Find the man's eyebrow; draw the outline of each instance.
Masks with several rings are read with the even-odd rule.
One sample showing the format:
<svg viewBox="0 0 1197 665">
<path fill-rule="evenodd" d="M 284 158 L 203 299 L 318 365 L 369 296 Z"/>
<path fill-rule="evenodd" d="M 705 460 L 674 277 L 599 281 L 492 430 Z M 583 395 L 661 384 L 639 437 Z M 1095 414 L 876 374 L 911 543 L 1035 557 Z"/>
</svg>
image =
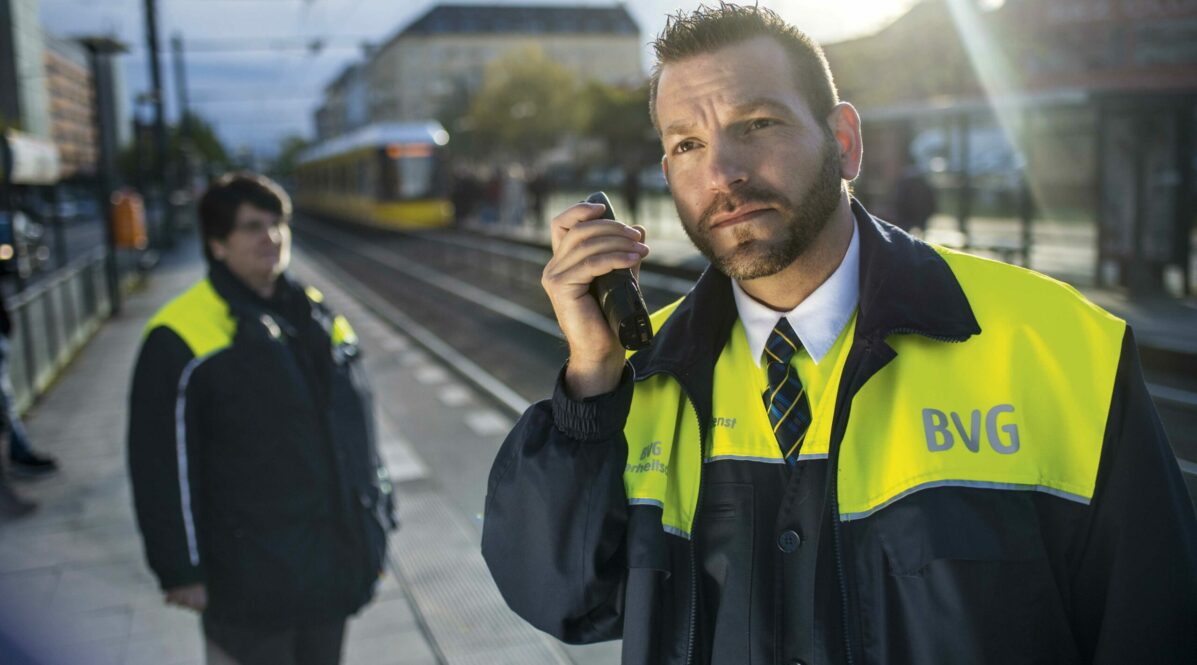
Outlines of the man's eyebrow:
<svg viewBox="0 0 1197 665">
<path fill-rule="evenodd" d="M 693 123 L 688 121 L 677 121 L 665 127 L 662 132 L 662 136 L 682 134 L 692 133 Z"/>
<path fill-rule="evenodd" d="M 792 110 L 786 105 L 776 100 L 765 97 L 748 100 L 733 107 L 736 115 L 745 115 L 755 111 L 765 110 L 780 115 L 791 117 L 793 114 Z"/>
<path fill-rule="evenodd" d="M 787 118 L 792 118 L 794 114 L 790 107 L 779 101 L 765 97 L 751 99 L 733 106 L 733 113 L 736 117 L 750 114 L 755 111 L 766 111 Z M 680 120 L 666 126 L 662 131 L 662 137 L 681 134 L 687 134 L 693 131 L 693 122 Z"/>
</svg>

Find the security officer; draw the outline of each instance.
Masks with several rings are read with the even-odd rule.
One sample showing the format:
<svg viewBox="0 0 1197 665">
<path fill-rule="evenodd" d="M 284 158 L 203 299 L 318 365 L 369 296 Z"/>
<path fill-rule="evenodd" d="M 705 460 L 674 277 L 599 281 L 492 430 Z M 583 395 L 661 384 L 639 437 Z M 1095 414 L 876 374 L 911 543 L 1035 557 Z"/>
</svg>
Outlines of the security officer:
<svg viewBox="0 0 1197 665">
<path fill-rule="evenodd" d="M 688 295 L 654 316 L 655 342 L 627 360 L 586 288 L 593 278 L 614 268 L 635 268 L 648 251 L 642 231 L 601 218 L 601 207 L 579 203 L 556 216 L 543 282 L 571 349 L 552 399 L 532 405 L 505 440 L 490 474 L 482 550 L 507 604 L 535 626 L 569 643 L 623 638 L 623 663 L 1176 663 L 1197 661 L 1197 525 L 1182 480 L 1142 378 L 1133 337 L 1124 322 L 1095 307 L 1068 287 L 1033 272 L 927 245 L 869 214 L 846 190 L 861 168 L 859 115 L 839 100 L 823 55 L 815 42 L 765 9 L 722 4 L 673 17 L 657 42 L 650 109 L 665 150 L 664 167 L 685 231 L 712 264 Z"/>
<path fill-rule="evenodd" d="M 394 527 L 389 480 L 376 452 L 371 397 L 362 372 L 356 337 L 345 319 L 330 312 L 317 290 L 304 287 L 285 274 L 290 254 L 289 198 L 275 183 L 254 173 L 236 173 L 217 179 L 199 202 L 200 228 L 210 274 L 161 309 L 149 322 L 135 371 L 130 402 L 129 461 L 137 516 L 148 561 L 170 603 L 202 612 L 208 663 L 330 664 L 339 662 L 346 619 L 369 601 L 383 567 L 387 529 Z"/>
</svg>

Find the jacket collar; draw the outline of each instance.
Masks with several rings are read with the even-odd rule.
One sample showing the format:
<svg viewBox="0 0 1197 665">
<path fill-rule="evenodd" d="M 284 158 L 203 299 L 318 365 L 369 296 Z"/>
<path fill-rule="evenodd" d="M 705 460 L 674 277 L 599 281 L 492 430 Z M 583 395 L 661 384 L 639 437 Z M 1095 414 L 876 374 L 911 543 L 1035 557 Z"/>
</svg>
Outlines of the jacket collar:
<svg viewBox="0 0 1197 665">
<path fill-rule="evenodd" d="M 256 318 L 265 311 L 281 314 L 295 307 L 295 303 L 302 301 L 306 306 L 307 298 L 302 287 L 285 273 L 278 278 L 275 295 L 267 301 L 251 289 L 231 272 L 223 262 L 215 261 L 210 264 L 208 278 L 214 289 L 228 305 L 230 311 L 234 316 L 251 315 Z"/>
<path fill-rule="evenodd" d="M 883 342 L 889 334 L 910 333 L 947 341 L 962 341 L 981 331 L 964 292 L 944 259 L 932 247 L 870 214 L 855 198 L 851 202 L 860 240 L 860 299 L 855 338 Z M 703 427 L 710 418 L 714 364 L 729 338 L 737 316 L 730 278 L 708 265 L 693 288 L 657 332 L 651 346 L 630 358 L 637 381 L 660 372 L 673 375 L 682 385 L 697 411 Z"/>
</svg>

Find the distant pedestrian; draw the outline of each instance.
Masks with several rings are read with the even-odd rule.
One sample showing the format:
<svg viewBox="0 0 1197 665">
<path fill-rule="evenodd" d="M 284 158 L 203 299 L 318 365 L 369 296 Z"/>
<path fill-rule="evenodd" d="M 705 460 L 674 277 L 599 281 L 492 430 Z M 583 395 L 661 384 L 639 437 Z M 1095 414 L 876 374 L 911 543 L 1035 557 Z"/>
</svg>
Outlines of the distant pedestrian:
<svg viewBox="0 0 1197 665">
<path fill-rule="evenodd" d="M 544 212 L 546 200 L 551 188 L 551 182 L 543 171 L 538 171 L 526 183 L 527 192 L 530 203 L 530 210 L 534 228 L 540 229 L 545 226 Z"/>
<path fill-rule="evenodd" d="M 24 516 L 36 509 L 37 504 L 20 497 L 9 485 L 3 474 L 3 462 L 0 458 L 0 517 L 7 518 L 16 518 Z"/>
<path fill-rule="evenodd" d="M 5 304 L 2 291 L 0 291 L 0 433 L 7 433 L 9 442 L 8 459 L 11 465 L 10 473 L 15 477 L 26 478 L 42 478 L 55 474 L 59 468 L 56 459 L 51 456 L 34 452 L 17 409 L 16 400 L 9 372 L 10 338 L 12 323 Z"/>
<path fill-rule="evenodd" d="M 639 178 L 639 174 L 636 168 L 630 166 L 626 168 L 622 185 L 622 192 L 626 207 L 626 212 L 629 219 L 634 220 L 638 218 L 637 215 L 641 192 L 641 186 Z"/>
<path fill-rule="evenodd" d="M 893 224 L 908 232 L 916 228 L 925 233 L 930 218 L 937 210 L 936 194 L 929 181 L 919 167 L 912 163 L 905 168 L 896 186 Z"/>
<path fill-rule="evenodd" d="M 365 383 L 356 336 L 345 319 L 333 313 L 316 290 L 298 283 L 286 273 L 290 249 L 290 199 L 273 181 L 250 172 L 221 176 L 200 199 L 198 218 L 209 275 L 162 308 L 149 322 L 135 371 L 130 402 L 129 463 L 136 511 L 148 561 L 170 603 L 202 612 L 208 663 L 332 665 L 340 661 L 346 619 L 370 601 L 385 560 L 386 532 L 395 526 L 389 480 L 376 451 L 371 395 Z"/>
<path fill-rule="evenodd" d="M 477 178 L 468 169 L 460 168 L 454 172 L 450 196 L 454 207 L 455 223 L 460 226 L 466 223 L 477 207 L 481 198 L 482 188 Z"/>
</svg>

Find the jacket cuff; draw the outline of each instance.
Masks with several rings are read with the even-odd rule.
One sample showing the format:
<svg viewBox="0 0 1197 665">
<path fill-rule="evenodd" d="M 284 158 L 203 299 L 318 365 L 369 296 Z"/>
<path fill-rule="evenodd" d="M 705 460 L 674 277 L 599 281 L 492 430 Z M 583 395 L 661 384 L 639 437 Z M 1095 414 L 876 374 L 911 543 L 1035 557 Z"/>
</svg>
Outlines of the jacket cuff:
<svg viewBox="0 0 1197 665">
<path fill-rule="evenodd" d="M 168 591 L 175 588 L 183 587 L 198 584 L 206 584 L 206 577 L 202 567 L 190 567 L 176 571 L 172 571 L 169 573 L 158 573 L 158 579 L 160 588 L 164 591 Z"/>
<path fill-rule="evenodd" d="M 559 372 L 552 401 L 553 416 L 556 427 L 569 438 L 584 442 L 597 442 L 611 438 L 622 432 L 630 408 L 633 392 L 633 374 L 630 364 L 626 363 L 615 391 L 578 400 L 569 396 L 565 384 L 566 366 Z"/>
</svg>

